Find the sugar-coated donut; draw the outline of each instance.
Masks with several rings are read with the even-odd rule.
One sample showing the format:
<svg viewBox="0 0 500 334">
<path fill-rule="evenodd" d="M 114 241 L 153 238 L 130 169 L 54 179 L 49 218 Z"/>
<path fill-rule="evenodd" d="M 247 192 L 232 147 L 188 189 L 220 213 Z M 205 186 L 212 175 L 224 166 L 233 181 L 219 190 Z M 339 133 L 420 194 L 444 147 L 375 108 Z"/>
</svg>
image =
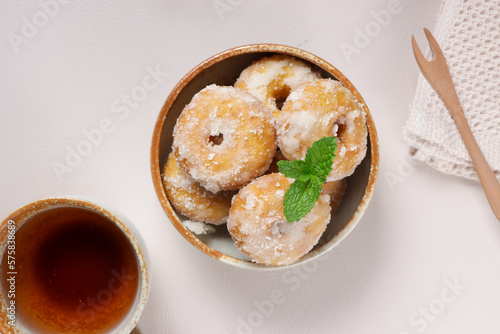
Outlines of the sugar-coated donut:
<svg viewBox="0 0 500 334">
<path fill-rule="evenodd" d="M 255 262 L 270 265 L 287 265 L 296 261 L 305 254 L 309 252 L 318 241 L 330 220 L 330 197 L 326 194 L 321 194 L 313 209 L 303 218 L 296 222 L 288 223 L 283 212 L 283 203 L 284 195 L 293 181 L 279 173 L 275 173 L 259 177 L 243 188 L 239 192 L 233 199 L 227 224 L 228 229 L 237 247 Z"/>
<path fill-rule="evenodd" d="M 286 160 L 286 158 L 281 151 L 282 150 L 277 149 L 274 157 L 269 168 L 266 172 L 265 174 L 277 173 L 279 172 L 279 168 L 277 164 L 278 162 L 282 160 Z"/>
<path fill-rule="evenodd" d="M 234 86 L 247 91 L 262 101 L 272 111 L 274 116 L 278 117 L 280 111 L 279 108 L 290 92 L 299 84 L 322 78 L 318 75 L 320 74 L 312 70 L 311 66 L 304 62 L 293 57 L 284 55 L 275 55 L 259 59 L 243 70 L 236 82 Z"/>
<path fill-rule="evenodd" d="M 347 182 L 344 178 L 340 180 L 326 182 L 323 186 L 322 193 L 330 195 L 331 214 L 333 215 L 338 208 L 341 203 L 345 193 L 347 186 Z"/>
<path fill-rule="evenodd" d="M 365 156 L 367 147 L 367 131 L 365 113 L 362 106 L 351 92 L 339 82 L 331 79 L 323 79 L 299 85 L 295 90 L 291 92 L 284 104 L 277 121 L 278 144 L 285 157 L 290 160 L 299 159 L 304 159 L 308 148 L 316 141 L 326 136 L 337 136 L 337 147 L 336 156 L 333 161 L 332 171 L 328 176 L 327 181 L 339 180 L 352 174 L 357 166 Z"/>
<path fill-rule="evenodd" d="M 172 153 L 170 153 L 162 173 L 164 186 L 169 200 L 176 209 L 182 214 L 195 221 L 210 223 L 216 225 L 222 224 L 226 222 L 231 204 L 231 200 L 236 191 L 222 191 L 214 194 L 206 190 L 189 175 L 180 169 Z"/>
<path fill-rule="evenodd" d="M 274 157 L 277 146 L 273 115 L 263 103 L 247 92 L 233 87 L 210 85 L 205 88 L 195 95 L 179 116 L 173 132 L 173 151 L 179 166 L 208 190 L 215 193 L 221 190 L 231 190 L 238 189 L 266 171 Z"/>
</svg>

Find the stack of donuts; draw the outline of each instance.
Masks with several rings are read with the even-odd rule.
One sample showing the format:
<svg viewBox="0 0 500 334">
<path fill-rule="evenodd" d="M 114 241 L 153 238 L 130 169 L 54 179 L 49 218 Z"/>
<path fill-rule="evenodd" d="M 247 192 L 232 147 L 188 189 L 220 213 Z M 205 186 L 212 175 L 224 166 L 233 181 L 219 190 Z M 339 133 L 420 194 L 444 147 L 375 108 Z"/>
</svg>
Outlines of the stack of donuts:
<svg viewBox="0 0 500 334">
<path fill-rule="evenodd" d="M 365 156 L 367 147 L 367 128 L 363 107 L 349 90 L 338 81 L 323 78 L 307 63 L 287 55 L 273 55 L 259 59 L 243 70 L 233 86 L 209 85 L 196 94 L 184 108 L 174 128 L 172 149 L 162 173 L 164 186 L 168 197 L 175 209 L 193 221 L 215 225 L 227 224 L 228 230 L 237 247 L 255 262 L 270 265 L 287 265 L 296 261 L 311 250 L 318 241 L 343 197 L 347 186 L 345 178 L 351 175 Z M 304 159 L 307 149 L 316 141 L 326 136 L 337 136 L 337 149 L 332 168 L 318 200 L 313 208 L 304 218 L 292 223 L 287 222 L 283 212 L 283 197 L 293 180 L 279 173 L 276 163 L 280 160 Z"/>
</svg>

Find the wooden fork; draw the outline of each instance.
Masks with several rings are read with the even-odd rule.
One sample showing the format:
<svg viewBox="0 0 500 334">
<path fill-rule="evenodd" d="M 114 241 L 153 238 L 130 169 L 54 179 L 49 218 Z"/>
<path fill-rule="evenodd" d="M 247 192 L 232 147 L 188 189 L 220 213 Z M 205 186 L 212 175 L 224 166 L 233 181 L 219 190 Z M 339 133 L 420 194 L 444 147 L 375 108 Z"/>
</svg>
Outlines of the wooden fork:
<svg viewBox="0 0 500 334">
<path fill-rule="evenodd" d="M 471 131 L 466 119 L 457 94 L 443 53 L 436 40 L 427 28 L 423 29 L 430 45 L 432 53 L 432 57 L 430 61 L 426 60 L 418 46 L 413 35 L 412 38 L 412 45 L 414 54 L 419 67 L 422 73 L 448 109 L 462 137 L 473 163 L 489 203 L 497 219 L 500 221 L 500 185 L 487 161 L 481 151 Z"/>
</svg>

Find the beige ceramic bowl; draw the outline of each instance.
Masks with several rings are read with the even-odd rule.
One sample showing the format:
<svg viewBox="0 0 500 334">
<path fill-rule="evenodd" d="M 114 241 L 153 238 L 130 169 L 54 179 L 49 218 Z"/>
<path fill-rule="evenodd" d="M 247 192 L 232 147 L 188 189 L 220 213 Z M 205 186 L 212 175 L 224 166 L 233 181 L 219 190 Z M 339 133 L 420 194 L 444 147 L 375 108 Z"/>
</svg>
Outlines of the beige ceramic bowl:
<svg viewBox="0 0 500 334">
<path fill-rule="evenodd" d="M 230 236 L 225 225 L 216 226 L 216 233 L 204 235 L 194 235 L 181 222 L 188 219 L 175 211 L 169 202 L 163 185 L 161 171 L 171 150 L 173 128 L 179 115 L 185 106 L 197 92 L 210 84 L 225 85 L 233 85 L 243 69 L 259 58 L 275 54 L 291 55 L 307 62 L 320 72 L 323 77 L 338 80 L 350 90 L 363 105 L 366 113 L 369 138 L 367 155 L 352 176 L 348 177 L 348 187 L 342 203 L 332 219 L 317 245 L 307 254 L 294 264 L 302 263 L 323 254 L 337 245 L 356 225 L 364 213 L 373 194 L 378 172 L 379 158 L 378 138 L 374 122 L 370 113 L 360 94 L 347 78 L 333 66 L 315 55 L 293 47 L 273 44 L 257 44 L 238 47 L 217 54 L 198 65 L 185 76 L 174 88 L 168 97 L 159 115 L 153 134 L 151 153 L 151 168 L 154 185 L 159 199 L 172 224 L 193 245 L 208 255 L 223 262 L 244 268 L 271 269 L 281 268 L 253 263 L 248 257 L 237 249 Z"/>
<path fill-rule="evenodd" d="M 149 290 L 149 282 L 148 265 L 149 261 L 145 243 L 139 232 L 132 223 L 125 218 L 111 213 L 102 207 L 86 199 L 69 197 L 56 197 L 43 199 L 30 203 L 20 208 L 8 216 L 0 225 L 0 253 L 2 256 L 7 245 L 9 230 L 8 226 L 13 223 L 17 229 L 31 217 L 42 211 L 60 207 L 77 207 L 87 209 L 98 213 L 104 216 L 121 230 L 129 240 L 134 249 L 140 270 L 139 284 L 136 299 L 130 310 L 123 320 L 111 330 L 114 333 L 127 334 L 132 332 L 137 324 L 141 315 L 144 310 L 148 296 Z M 24 327 L 22 322 L 16 321 L 16 326 L 12 327 L 9 323 L 6 299 L 0 288 L 0 333 L 7 334 L 23 334 L 31 332 Z"/>
</svg>

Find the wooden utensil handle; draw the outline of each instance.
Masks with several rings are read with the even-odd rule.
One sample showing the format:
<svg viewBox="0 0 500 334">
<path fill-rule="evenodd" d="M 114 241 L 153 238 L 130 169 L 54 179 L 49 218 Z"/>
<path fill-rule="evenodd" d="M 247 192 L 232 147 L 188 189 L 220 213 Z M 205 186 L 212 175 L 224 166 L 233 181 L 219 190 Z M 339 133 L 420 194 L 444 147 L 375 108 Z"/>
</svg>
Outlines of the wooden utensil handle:
<svg viewBox="0 0 500 334">
<path fill-rule="evenodd" d="M 477 143 L 468 124 L 462 109 L 458 110 L 453 110 L 451 113 L 471 158 L 487 198 L 494 213 L 498 220 L 500 221 L 500 185 Z"/>
<path fill-rule="evenodd" d="M 466 147 L 473 162 L 487 198 L 496 217 L 500 222 L 500 183 L 496 178 L 491 168 L 488 164 L 475 139 L 468 124 L 464 114 L 448 67 L 443 53 L 439 45 L 428 29 L 424 29 L 432 51 L 432 59 L 428 60 L 424 57 L 413 36 L 412 37 L 412 46 L 415 58 L 422 73 L 444 103 L 446 107 L 450 112 L 464 141 Z"/>
</svg>

